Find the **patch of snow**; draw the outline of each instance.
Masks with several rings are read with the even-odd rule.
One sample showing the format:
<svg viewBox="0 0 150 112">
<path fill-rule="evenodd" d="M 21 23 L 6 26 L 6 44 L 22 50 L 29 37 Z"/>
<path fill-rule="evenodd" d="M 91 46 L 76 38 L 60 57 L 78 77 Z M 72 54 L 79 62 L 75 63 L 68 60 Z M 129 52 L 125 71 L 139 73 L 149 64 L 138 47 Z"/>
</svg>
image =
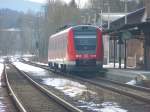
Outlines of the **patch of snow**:
<svg viewBox="0 0 150 112">
<path fill-rule="evenodd" d="M 39 62 L 36 62 L 37 64 L 42 65 L 48 66 L 48 64 Z"/>
<path fill-rule="evenodd" d="M 2 73 L 3 72 L 4 66 L 3 64 L 0 64 L 0 78 Z"/>
<path fill-rule="evenodd" d="M 72 98 L 79 97 L 77 103 L 81 105 L 77 107 L 84 108 L 86 108 L 88 110 L 98 112 L 127 112 L 127 110 L 121 109 L 121 108 L 117 103 L 113 102 L 107 102 L 100 104 L 95 104 L 97 103 L 86 101 L 80 99 L 83 98 L 85 94 L 86 93 L 90 94 L 92 96 L 96 96 L 97 94 L 97 93 L 92 91 L 88 89 L 87 88 L 86 86 L 81 84 L 77 82 L 72 81 L 67 79 L 61 78 L 44 78 L 42 82 L 44 84 L 52 86 L 61 91 L 65 94 Z"/>
<path fill-rule="evenodd" d="M 0 97 L 0 112 L 6 112 L 6 106 L 3 102 L 3 97 Z M 4 65 L 2 64 L 0 64 L 0 87 L 1 85 L 1 77 L 4 67 Z"/>
<path fill-rule="evenodd" d="M 13 64 L 18 68 L 23 71 L 30 72 L 31 72 L 39 76 L 45 76 L 46 75 L 46 71 L 44 69 L 36 67 L 29 65 L 19 62 L 14 62 Z"/>
<path fill-rule="evenodd" d="M 132 85 L 136 85 L 137 81 L 136 83 L 136 79 L 135 81 L 134 79 L 130 81 L 125 84 Z"/>
<path fill-rule="evenodd" d="M 104 68 L 114 68 L 114 63 L 108 63 L 107 65 L 103 65 Z M 115 68 L 119 68 L 119 63 L 115 63 Z M 124 66 L 124 64 L 121 64 L 122 69 Z"/>
<path fill-rule="evenodd" d="M 97 112 L 127 112 L 127 110 L 121 108 L 117 103 L 113 102 L 105 102 L 101 104 L 96 104 L 93 102 L 87 102 L 80 100 L 79 102 L 84 105 L 78 107 L 84 108 L 88 108 L 86 109 L 91 110 Z"/>
<path fill-rule="evenodd" d="M 89 90 L 88 90 L 86 86 L 81 84 L 77 82 L 72 81 L 67 79 L 61 78 L 44 78 L 42 83 L 48 85 L 55 87 L 55 88 L 60 90 L 65 94 L 71 97 L 81 96 L 86 92 L 90 92 L 88 93 L 95 95 L 93 94 L 97 94 L 96 93 Z"/>
<path fill-rule="evenodd" d="M 26 61 L 30 61 L 30 59 L 28 58 L 22 58 Z"/>
<path fill-rule="evenodd" d="M 105 102 L 101 104 L 103 108 L 102 107 L 101 112 L 127 112 L 127 110 L 123 109 L 121 109 L 121 108 L 117 103 L 113 102 Z"/>
<path fill-rule="evenodd" d="M 3 63 L 4 61 L 4 59 L 2 58 L 0 58 L 0 63 Z"/>
<path fill-rule="evenodd" d="M 0 112 L 6 112 L 6 106 L 3 102 L 2 103 L 0 99 Z"/>
<path fill-rule="evenodd" d="M 25 54 L 23 55 L 22 56 L 22 57 L 26 57 L 31 58 L 29 57 L 34 57 L 36 55 L 29 54 Z"/>
<path fill-rule="evenodd" d="M 1 78 L 3 77 L 1 77 L 4 67 L 4 65 L 2 64 L 0 64 L 0 87 L 1 85 Z"/>
</svg>

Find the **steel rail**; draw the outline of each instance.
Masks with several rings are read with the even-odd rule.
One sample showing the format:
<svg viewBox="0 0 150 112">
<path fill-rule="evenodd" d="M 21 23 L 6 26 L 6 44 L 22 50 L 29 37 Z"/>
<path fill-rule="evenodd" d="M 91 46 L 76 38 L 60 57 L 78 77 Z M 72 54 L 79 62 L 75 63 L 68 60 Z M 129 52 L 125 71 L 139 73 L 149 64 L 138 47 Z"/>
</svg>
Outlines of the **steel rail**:
<svg viewBox="0 0 150 112">
<path fill-rule="evenodd" d="M 145 92 L 149 92 L 150 94 L 150 88 L 142 87 L 143 86 L 130 85 L 123 83 L 112 80 L 103 78 L 97 78 L 104 81 L 108 81 L 108 82 L 122 86 L 130 88 L 136 90 L 144 91 Z"/>
<path fill-rule="evenodd" d="M 106 85 L 102 84 L 99 83 L 88 79 L 82 78 L 77 76 L 73 76 L 73 75 L 68 74 L 65 76 L 72 78 L 86 82 L 90 83 L 97 86 L 110 90 L 118 93 L 121 94 L 128 96 L 133 98 L 138 99 L 145 102 L 150 103 L 150 98 L 145 97 L 140 95 L 135 94 L 131 92 L 128 92 L 128 91 L 113 87 L 110 87 Z M 120 86 L 124 86 L 131 89 L 141 91 L 150 92 L 150 89 L 148 88 L 146 88 L 142 87 L 142 88 L 138 86 L 134 86 L 121 83 L 113 81 L 110 81 L 110 79 L 109 82 L 116 84 Z M 48 68 L 48 66 L 46 69 L 46 67 L 42 65 L 34 64 L 36 63 L 31 63 L 31 64 L 36 66 L 37 65 L 37 66 L 47 70 L 49 70 L 53 72 L 57 73 L 66 74 L 64 73 L 59 71 L 55 72 L 54 70 Z M 108 80 L 108 79 L 104 79 L 103 77 L 103 80 L 108 81 Z"/>
<path fill-rule="evenodd" d="M 74 76 L 70 74 L 69 75 L 65 75 L 67 74 L 59 71 L 55 71 L 51 69 L 49 69 L 49 68 L 42 65 L 37 65 L 39 64 L 33 63 L 31 61 L 31 65 L 37 66 L 47 70 L 49 70 L 53 72 L 59 74 L 57 73 L 62 74 L 70 78 L 76 79 L 79 80 L 90 83 L 97 86 L 110 90 L 118 93 L 121 94 L 131 97 L 135 99 L 138 99 L 147 103 L 150 103 L 150 98 L 145 97 L 140 95 L 135 94 L 131 92 L 128 92 L 128 91 L 113 87 L 110 87 L 106 85 L 93 81 L 88 79 L 82 78 L 78 76 Z M 129 85 L 126 84 L 126 87 L 129 87 L 131 89 L 142 91 L 144 90 L 145 92 L 149 92 L 149 90 L 150 89 L 146 88 L 147 89 L 139 87 L 135 86 L 136 87 Z M 124 86 L 123 82 L 121 85 L 119 82 L 114 82 L 115 83 L 121 86 Z M 106 81 L 109 79 L 104 80 Z M 113 81 L 111 81 L 109 82 L 113 82 Z"/>
<path fill-rule="evenodd" d="M 127 87 L 132 89 L 141 91 L 150 92 L 150 88 L 142 87 L 143 86 L 130 85 L 123 83 L 112 80 L 103 78 L 97 78 L 104 81 L 112 82 L 111 83 L 117 84 L 121 86 Z M 49 68 L 49 67 L 44 65 L 40 65 L 35 63 L 30 62 L 31 64 L 32 65 L 40 67 L 44 69 L 52 71 L 52 72 L 64 74 L 63 72 L 58 71 L 54 71 L 54 70 Z"/>
<path fill-rule="evenodd" d="M 18 110 L 21 112 L 27 112 L 27 111 L 23 105 L 19 100 L 15 94 L 12 88 L 8 79 L 8 77 L 6 71 L 6 66 L 4 63 L 4 74 L 6 82 L 6 85 L 11 94 L 10 96 L 11 96 L 16 105 Z"/>
<path fill-rule="evenodd" d="M 28 74 L 24 72 L 19 70 L 16 66 L 13 65 L 18 71 L 19 72 L 25 76 L 32 84 L 45 94 L 49 97 L 56 101 L 57 103 L 61 105 L 65 108 L 71 112 L 84 112 L 78 108 L 67 102 L 61 98 L 57 96 L 51 92 L 47 89 L 45 88 L 41 85 L 34 81 Z"/>
<path fill-rule="evenodd" d="M 138 95 L 134 93 L 124 90 L 114 87 L 112 87 L 96 82 L 88 79 L 80 78 L 82 77 L 78 77 L 72 76 L 75 78 L 82 81 L 87 82 L 92 84 L 106 89 L 111 90 L 120 94 L 122 94 L 133 98 L 138 99 L 147 103 L 150 103 L 150 98 L 145 97 L 140 95 Z"/>
</svg>

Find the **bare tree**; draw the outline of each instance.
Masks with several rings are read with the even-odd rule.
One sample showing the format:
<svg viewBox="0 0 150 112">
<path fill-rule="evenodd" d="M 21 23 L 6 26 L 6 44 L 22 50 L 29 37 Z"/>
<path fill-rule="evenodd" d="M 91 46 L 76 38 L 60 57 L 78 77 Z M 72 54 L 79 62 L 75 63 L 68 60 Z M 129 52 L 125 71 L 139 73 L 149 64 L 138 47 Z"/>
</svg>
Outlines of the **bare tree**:
<svg viewBox="0 0 150 112">
<path fill-rule="evenodd" d="M 49 36 L 55 33 L 56 33 L 56 30 L 57 32 L 59 28 L 65 25 L 75 24 L 79 24 L 80 20 L 80 11 L 77 7 L 77 5 L 73 3 L 68 5 L 60 0 L 55 1 L 53 0 L 48 0 L 48 2 L 46 6 L 44 7 L 45 9 L 45 13 L 44 15 L 46 16 L 41 16 L 40 19 L 39 28 L 40 26 L 40 40 L 39 47 L 40 55 L 41 57 L 45 57 L 45 58 L 47 57 L 48 47 L 48 42 Z"/>
</svg>

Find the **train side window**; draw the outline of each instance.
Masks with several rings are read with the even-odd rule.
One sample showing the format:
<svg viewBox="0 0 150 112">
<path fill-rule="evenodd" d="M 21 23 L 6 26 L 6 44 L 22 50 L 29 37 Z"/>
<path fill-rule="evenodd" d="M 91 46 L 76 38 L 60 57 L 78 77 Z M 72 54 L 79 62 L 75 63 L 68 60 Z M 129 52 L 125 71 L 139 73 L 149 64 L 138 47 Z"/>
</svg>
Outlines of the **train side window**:
<svg viewBox="0 0 150 112">
<path fill-rule="evenodd" d="M 54 49 L 56 49 L 56 40 L 54 38 Z"/>
<path fill-rule="evenodd" d="M 57 50 L 57 38 L 55 41 L 55 50 Z"/>
<path fill-rule="evenodd" d="M 62 47 L 64 50 L 64 36 L 62 39 Z"/>
<path fill-rule="evenodd" d="M 49 40 L 49 50 L 51 50 L 51 44 Z"/>
<path fill-rule="evenodd" d="M 63 48 L 65 45 L 65 36 L 63 39 Z"/>
<path fill-rule="evenodd" d="M 55 48 L 54 47 L 53 40 L 51 40 L 51 49 Z"/>
<path fill-rule="evenodd" d="M 49 50 L 53 49 L 52 48 L 52 44 L 50 39 L 49 41 Z"/>
</svg>

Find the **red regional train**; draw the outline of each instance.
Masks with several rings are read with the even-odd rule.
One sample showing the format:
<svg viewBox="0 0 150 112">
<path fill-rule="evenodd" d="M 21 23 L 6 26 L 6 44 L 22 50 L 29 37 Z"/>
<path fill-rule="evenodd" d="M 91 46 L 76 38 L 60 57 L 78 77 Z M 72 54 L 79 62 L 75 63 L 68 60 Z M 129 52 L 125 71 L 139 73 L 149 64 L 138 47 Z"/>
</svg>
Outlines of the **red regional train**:
<svg viewBox="0 0 150 112">
<path fill-rule="evenodd" d="M 48 59 L 48 63 L 51 68 L 55 69 L 59 69 L 63 71 L 93 71 L 97 72 L 98 70 L 102 69 L 103 61 L 103 53 L 104 55 L 102 36 L 102 32 L 100 28 L 95 26 L 89 25 L 76 25 L 78 26 L 73 26 L 63 31 L 61 31 L 49 37 Z"/>
</svg>

